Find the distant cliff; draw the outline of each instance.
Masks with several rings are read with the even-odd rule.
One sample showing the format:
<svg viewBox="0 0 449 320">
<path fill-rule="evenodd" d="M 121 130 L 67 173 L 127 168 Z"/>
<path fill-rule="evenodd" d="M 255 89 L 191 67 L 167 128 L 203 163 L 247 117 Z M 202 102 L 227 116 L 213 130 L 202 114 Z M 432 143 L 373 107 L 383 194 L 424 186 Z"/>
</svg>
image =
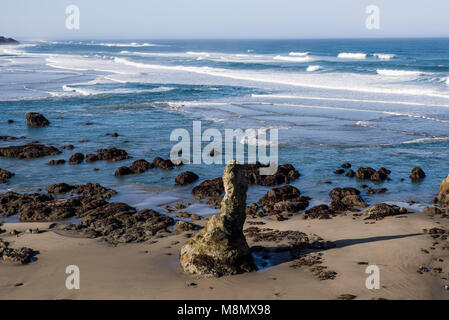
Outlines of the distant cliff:
<svg viewBox="0 0 449 320">
<path fill-rule="evenodd" d="M 19 42 L 14 39 L 10 38 L 6 38 L 2 36 L 0 36 L 0 45 L 5 44 L 11 45 L 12 44 L 19 44 Z"/>
</svg>

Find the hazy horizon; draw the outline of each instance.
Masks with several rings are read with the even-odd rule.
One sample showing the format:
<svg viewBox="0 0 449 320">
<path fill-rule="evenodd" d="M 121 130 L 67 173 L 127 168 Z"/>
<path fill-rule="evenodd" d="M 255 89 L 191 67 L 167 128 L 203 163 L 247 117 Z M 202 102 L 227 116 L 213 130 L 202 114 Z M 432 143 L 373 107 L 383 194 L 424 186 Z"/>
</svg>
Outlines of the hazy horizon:
<svg viewBox="0 0 449 320">
<path fill-rule="evenodd" d="M 357 1 L 350 0 L 313 2 L 285 0 L 247 0 L 243 3 L 236 0 L 230 0 L 226 2 L 213 2 L 206 0 L 198 0 L 194 2 L 179 0 L 162 1 L 158 0 L 133 0 L 128 2 L 105 0 L 92 1 L 84 0 L 63 0 L 56 2 L 52 0 L 17 0 L 4 3 L 0 15 L 0 25 L 1 35 L 25 40 L 30 39 L 69 39 L 73 40 L 110 39 L 165 39 L 169 40 L 182 39 L 341 39 L 382 38 L 442 38 L 449 37 L 449 20 L 446 15 L 449 10 L 449 2 L 445 0 L 436 0 L 429 4 L 418 1 L 397 0 Z M 73 4 L 78 6 L 80 11 L 80 30 L 70 30 L 66 28 L 66 7 Z M 365 22 L 368 16 L 365 9 L 370 5 L 376 5 L 380 10 L 380 29 L 366 29 Z"/>
</svg>

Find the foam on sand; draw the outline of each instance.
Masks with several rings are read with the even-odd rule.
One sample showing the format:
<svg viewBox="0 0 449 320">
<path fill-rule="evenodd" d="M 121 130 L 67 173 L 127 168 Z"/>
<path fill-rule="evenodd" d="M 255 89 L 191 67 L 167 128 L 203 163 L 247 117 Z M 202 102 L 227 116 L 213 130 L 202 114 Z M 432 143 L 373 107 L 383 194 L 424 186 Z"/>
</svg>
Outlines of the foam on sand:
<svg viewBox="0 0 449 320">
<path fill-rule="evenodd" d="M 366 53 L 351 53 L 341 52 L 343 53 L 339 53 L 337 57 L 343 59 L 366 59 L 367 55 Z"/>
</svg>

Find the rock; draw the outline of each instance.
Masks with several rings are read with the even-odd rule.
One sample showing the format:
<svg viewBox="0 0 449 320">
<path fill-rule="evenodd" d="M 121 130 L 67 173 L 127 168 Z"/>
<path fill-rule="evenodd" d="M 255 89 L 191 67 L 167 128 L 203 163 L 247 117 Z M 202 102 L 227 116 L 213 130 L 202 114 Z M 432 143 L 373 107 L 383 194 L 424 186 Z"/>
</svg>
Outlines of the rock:
<svg viewBox="0 0 449 320">
<path fill-rule="evenodd" d="M 154 158 L 152 163 L 154 166 L 164 170 L 172 170 L 175 166 L 175 165 L 172 161 L 168 159 L 166 160 L 159 157 L 155 157 L 157 158 Z"/>
<path fill-rule="evenodd" d="M 133 173 L 137 174 L 142 173 L 150 169 L 154 168 L 154 165 L 143 159 L 140 159 L 135 161 L 130 165 L 130 169 Z"/>
<path fill-rule="evenodd" d="M 368 194 L 379 194 L 384 193 L 389 189 L 385 188 L 381 188 L 377 189 L 372 188 L 368 188 L 364 191 Z"/>
<path fill-rule="evenodd" d="M 98 183 L 86 183 L 88 184 L 80 185 L 74 185 L 72 190 L 71 191 L 72 193 L 77 194 L 81 194 L 86 197 L 93 198 L 97 198 L 102 197 L 100 198 L 108 199 L 110 198 L 117 193 L 115 190 L 107 188 Z"/>
<path fill-rule="evenodd" d="M 56 155 L 62 153 L 56 148 L 51 146 L 47 146 L 39 144 L 34 144 L 30 143 L 30 144 L 19 146 L 11 146 L 0 148 L 0 157 L 14 158 L 21 159 L 30 159 L 43 157 L 51 155 Z"/>
<path fill-rule="evenodd" d="M 13 264 L 17 264 L 21 265 L 26 264 L 32 262 L 32 258 L 38 253 L 33 250 L 29 248 L 23 247 L 19 249 L 7 248 L 0 248 L 0 255 L 5 263 Z"/>
<path fill-rule="evenodd" d="M 72 145 L 64 145 L 66 146 L 61 146 L 60 149 L 71 150 L 75 149 L 74 148 L 74 146 Z"/>
<path fill-rule="evenodd" d="M 97 156 L 98 160 L 119 161 L 132 158 L 126 154 L 128 153 L 124 150 L 113 147 L 112 148 L 106 149 L 101 149 L 97 150 Z"/>
<path fill-rule="evenodd" d="M 3 183 L 5 183 L 14 176 L 14 173 L 11 172 L 7 170 L 3 169 L 0 168 L 0 184 Z"/>
<path fill-rule="evenodd" d="M 69 160 L 68 163 L 72 165 L 79 164 L 85 159 L 84 155 L 81 153 L 76 153 L 72 155 Z"/>
<path fill-rule="evenodd" d="M 94 162 L 99 160 L 98 156 L 95 154 L 87 154 L 86 157 L 86 162 L 89 163 Z"/>
<path fill-rule="evenodd" d="M 74 187 L 65 183 L 60 183 L 56 184 L 53 184 L 45 188 L 48 193 L 55 194 L 64 194 L 69 192 L 73 190 Z"/>
<path fill-rule="evenodd" d="M 192 220 L 201 220 L 201 217 L 200 216 L 196 214 L 192 214 L 191 217 Z"/>
<path fill-rule="evenodd" d="M 14 215 L 20 210 L 24 207 L 30 204 L 35 203 L 50 201 L 54 199 L 51 195 L 41 194 L 37 193 L 31 194 L 21 194 L 13 192 L 8 192 L 0 195 L 0 213 L 7 217 Z"/>
<path fill-rule="evenodd" d="M 14 120 L 10 119 L 6 122 L 9 124 L 15 123 L 14 122 Z"/>
<path fill-rule="evenodd" d="M 269 191 L 259 200 L 257 204 L 262 207 L 263 215 L 274 215 L 279 214 L 282 212 L 293 213 L 297 213 L 307 208 L 310 198 L 301 196 L 300 191 L 296 188 L 290 185 L 287 185 L 282 187 L 274 188 Z"/>
<path fill-rule="evenodd" d="M 308 219 L 330 219 L 337 214 L 326 205 L 322 203 L 322 205 L 315 206 L 310 209 L 305 211 L 304 216 L 304 218 Z"/>
<path fill-rule="evenodd" d="M 401 209 L 400 207 L 394 205 L 390 205 L 383 203 L 379 203 L 381 204 L 376 204 L 367 209 L 368 217 L 364 219 L 366 220 L 370 220 L 368 219 L 376 220 L 380 220 L 388 216 L 393 216 L 405 213 Z"/>
<path fill-rule="evenodd" d="M 132 174 L 134 173 L 130 170 L 131 169 L 125 166 L 121 166 L 123 167 L 120 167 L 115 171 L 114 175 L 117 176 L 123 176 Z"/>
<path fill-rule="evenodd" d="M 78 210 L 83 206 L 79 198 L 70 198 L 68 199 L 55 199 L 50 201 L 33 203 L 23 207 L 20 209 L 18 217 L 20 221 L 25 222 L 41 222 L 58 221 L 66 219 L 72 217 L 76 215 Z"/>
<path fill-rule="evenodd" d="M 50 123 L 42 114 L 34 112 L 31 112 L 26 114 L 26 118 L 28 127 L 44 127 L 49 125 Z"/>
<path fill-rule="evenodd" d="M 75 226 L 75 230 L 86 236 L 94 238 L 100 237 L 109 243 L 114 244 L 145 241 L 156 235 L 159 231 L 165 231 L 169 226 L 173 225 L 174 221 L 172 217 L 164 216 L 153 210 L 146 209 L 138 211 L 134 208 L 124 203 L 107 203 L 107 204 L 83 213 L 83 217 L 81 222 Z"/>
<path fill-rule="evenodd" d="M 269 165 L 264 165 L 258 162 L 253 164 L 244 164 L 245 175 L 247 179 L 249 185 L 273 186 L 283 184 L 287 184 L 297 179 L 300 175 L 298 171 L 291 164 L 287 164 L 279 165 L 275 174 L 269 175 L 264 176 L 260 175 L 260 168 L 267 167 Z"/>
<path fill-rule="evenodd" d="M 359 208 L 363 208 L 367 206 L 363 199 L 362 199 L 360 195 L 360 191 L 354 188 L 334 188 L 329 194 L 332 199 L 331 208 L 332 210 L 341 211 L 348 209 Z"/>
<path fill-rule="evenodd" d="M 391 171 L 387 169 L 382 167 L 377 171 L 374 169 L 369 167 L 367 168 L 362 167 L 357 170 L 357 171 L 355 175 L 357 179 L 362 180 L 368 180 L 368 179 L 372 181 L 379 182 L 386 180 L 391 172 Z"/>
<path fill-rule="evenodd" d="M 195 197 L 196 199 L 200 200 L 204 198 L 216 197 L 220 197 L 223 192 L 224 192 L 224 188 L 223 181 L 221 177 L 211 180 L 206 180 L 201 183 L 197 186 L 193 188 L 191 192 Z"/>
<path fill-rule="evenodd" d="M 181 249 L 180 256 L 180 262 L 185 272 L 202 275 L 215 276 L 233 275 L 257 270 L 251 251 L 246 241 L 243 231 L 243 227 L 246 217 L 245 211 L 246 207 L 246 200 L 247 182 L 245 175 L 244 167 L 235 161 L 230 161 L 227 165 L 223 177 L 223 182 L 226 193 L 222 202 L 220 213 L 211 217 L 206 226 L 201 230 L 192 238 L 185 243 Z"/>
<path fill-rule="evenodd" d="M 441 208 L 447 208 L 449 205 L 449 174 L 442 182 L 440 185 L 440 188 L 439 193 L 437 198 Z"/>
<path fill-rule="evenodd" d="M 443 214 L 443 211 L 436 207 L 426 207 L 423 209 L 423 213 L 433 216 L 435 215 L 439 215 Z"/>
<path fill-rule="evenodd" d="M 58 159 L 60 160 L 51 160 L 45 164 L 51 166 L 57 165 L 61 165 L 66 163 L 67 162 L 63 159 Z"/>
<path fill-rule="evenodd" d="M 20 43 L 16 40 L 12 38 L 8 38 L 1 36 L 0 37 L 0 45 L 16 45 Z"/>
<path fill-rule="evenodd" d="M 348 169 L 352 167 L 352 165 L 348 162 L 347 162 L 343 164 L 342 163 L 341 168 Z"/>
<path fill-rule="evenodd" d="M 346 174 L 347 177 L 353 178 L 355 175 L 355 173 L 351 168 Z"/>
<path fill-rule="evenodd" d="M 188 231 L 191 231 L 195 229 L 196 225 L 186 221 L 180 220 L 175 224 L 174 228 L 176 232 L 180 233 Z"/>
<path fill-rule="evenodd" d="M 118 137 L 120 135 L 116 132 L 112 133 L 107 133 L 106 136 L 114 137 Z"/>
<path fill-rule="evenodd" d="M 343 169 L 338 169 L 332 172 L 335 174 L 341 174 L 345 173 L 345 170 Z"/>
<path fill-rule="evenodd" d="M 410 175 L 410 179 L 415 180 L 415 181 L 420 180 L 426 177 L 426 175 L 424 171 L 419 167 L 414 167 L 416 168 L 413 168 Z"/>
<path fill-rule="evenodd" d="M 339 300 L 354 300 L 357 296 L 350 294 L 342 294 L 336 298 Z"/>
<path fill-rule="evenodd" d="M 175 179 L 175 183 L 178 185 L 183 185 L 191 183 L 199 179 L 198 175 L 192 172 L 188 171 L 187 171 L 179 174 Z"/>
</svg>

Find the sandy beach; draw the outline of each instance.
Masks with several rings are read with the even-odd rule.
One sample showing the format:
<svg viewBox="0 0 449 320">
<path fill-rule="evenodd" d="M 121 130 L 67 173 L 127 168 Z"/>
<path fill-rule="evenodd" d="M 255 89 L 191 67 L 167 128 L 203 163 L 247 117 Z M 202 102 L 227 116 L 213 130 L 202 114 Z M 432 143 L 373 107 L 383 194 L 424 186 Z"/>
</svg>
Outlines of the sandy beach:
<svg viewBox="0 0 449 320">
<path fill-rule="evenodd" d="M 277 222 L 266 219 L 248 219 L 245 228 L 256 221 L 266 223 L 258 227 L 282 230 L 295 230 L 316 234 L 336 244 L 336 248 L 321 251 L 324 265 L 338 273 L 334 280 L 319 280 L 307 267 L 291 268 L 292 261 L 277 261 L 273 253 L 271 259 L 276 265 L 256 272 L 218 278 L 206 278 L 184 274 L 179 264 L 179 249 L 186 239 L 185 234 L 174 234 L 166 237 L 137 244 L 124 244 L 114 247 L 98 240 L 62 235 L 47 223 L 7 223 L 2 226 L 8 233 L 13 230 L 24 231 L 30 228 L 39 228 L 40 234 L 21 233 L 17 236 L 2 234 L 2 238 L 10 242 L 12 247 L 27 246 L 39 251 L 36 261 L 29 265 L 1 265 L 0 290 L 0 299 L 335 299 L 343 294 L 350 294 L 359 299 L 448 299 L 448 293 L 443 288 L 448 282 L 449 253 L 446 240 L 434 245 L 435 240 L 422 231 L 433 227 L 448 228 L 449 223 L 447 219 L 432 218 L 420 212 L 415 212 L 404 215 L 391 217 L 371 223 L 350 214 L 327 220 L 306 220 L 297 215 L 286 221 Z M 80 290 L 69 290 L 65 288 L 66 266 L 75 264 L 80 268 Z M 377 265 L 380 269 L 380 289 L 366 289 L 365 282 L 369 275 L 365 273 L 366 265 L 361 262 Z M 276 242 L 254 242 L 247 236 L 249 246 L 259 245 L 272 249 L 280 245 Z M 443 273 L 432 271 L 421 274 L 416 271 L 421 265 L 431 268 L 442 267 Z"/>
</svg>

